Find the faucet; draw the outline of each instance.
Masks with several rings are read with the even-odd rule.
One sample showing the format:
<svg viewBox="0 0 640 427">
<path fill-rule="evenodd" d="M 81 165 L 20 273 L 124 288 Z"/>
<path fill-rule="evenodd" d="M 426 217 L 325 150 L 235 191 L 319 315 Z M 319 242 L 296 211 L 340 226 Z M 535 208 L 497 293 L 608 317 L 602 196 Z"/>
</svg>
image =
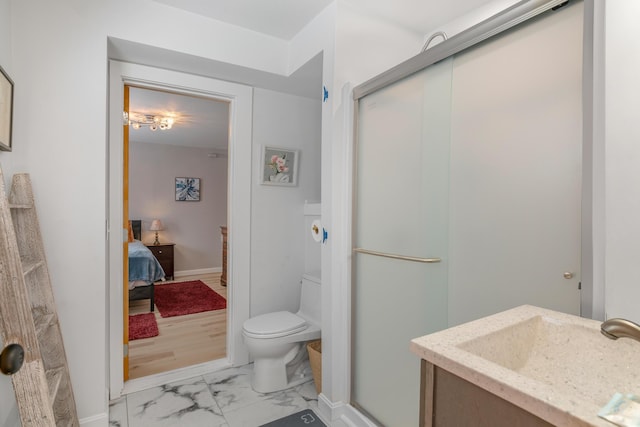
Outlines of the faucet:
<svg viewBox="0 0 640 427">
<path fill-rule="evenodd" d="M 620 318 L 612 318 L 602 323 L 601 328 L 601 333 L 608 338 L 615 340 L 621 337 L 625 337 L 632 338 L 640 342 L 640 325 L 628 320 Z"/>
</svg>

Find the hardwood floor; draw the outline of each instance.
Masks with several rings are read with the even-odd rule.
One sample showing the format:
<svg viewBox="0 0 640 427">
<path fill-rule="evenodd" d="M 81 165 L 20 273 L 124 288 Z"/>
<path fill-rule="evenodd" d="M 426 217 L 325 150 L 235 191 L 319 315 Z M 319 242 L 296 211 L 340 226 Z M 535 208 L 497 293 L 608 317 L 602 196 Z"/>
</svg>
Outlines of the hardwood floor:
<svg viewBox="0 0 640 427">
<path fill-rule="evenodd" d="M 162 318 L 156 307 L 155 314 L 159 330 L 159 336 L 150 338 L 129 341 L 129 373 L 131 379 L 138 378 L 192 365 L 222 358 L 226 356 L 227 309 L 218 310 L 176 317 Z M 220 273 L 213 273 L 204 275 L 184 276 L 166 283 L 194 280 L 201 280 L 219 294 L 227 299 L 227 288 L 220 285 Z M 149 313 L 149 300 L 130 301 L 130 315 Z"/>
</svg>

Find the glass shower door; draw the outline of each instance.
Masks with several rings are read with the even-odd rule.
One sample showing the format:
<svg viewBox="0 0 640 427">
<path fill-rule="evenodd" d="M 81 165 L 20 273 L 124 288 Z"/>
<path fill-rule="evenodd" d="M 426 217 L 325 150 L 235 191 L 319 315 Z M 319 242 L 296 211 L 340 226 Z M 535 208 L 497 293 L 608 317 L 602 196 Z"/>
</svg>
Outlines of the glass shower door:
<svg viewBox="0 0 640 427">
<path fill-rule="evenodd" d="M 409 351 L 409 340 L 447 327 L 448 283 L 449 139 L 450 127 L 452 59 L 447 59 L 409 77 L 359 99 L 358 111 L 354 205 L 354 246 L 352 370 L 352 405 L 385 426 L 418 426 L 419 408 L 419 359 Z"/>
</svg>

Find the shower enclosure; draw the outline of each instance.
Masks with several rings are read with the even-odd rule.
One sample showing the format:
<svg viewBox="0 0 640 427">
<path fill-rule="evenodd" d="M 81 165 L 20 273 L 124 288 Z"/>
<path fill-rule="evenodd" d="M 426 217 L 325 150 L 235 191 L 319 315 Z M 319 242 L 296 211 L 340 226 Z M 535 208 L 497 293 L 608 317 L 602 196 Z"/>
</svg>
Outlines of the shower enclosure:
<svg viewBox="0 0 640 427">
<path fill-rule="evenodd" d="M 485 22 L 434 47 L 354 90 L 356 123 L 354 174 L 352 301 L 352 405 L 384 426 L 418 426 L 419 361 L 407 351 L 410 339 L 522 304 L 531 304 L 575 314 L 580 312 L 582 105 L 582 1 L 551 11 L 560 1 L 524 1 Z"/>
</svg>

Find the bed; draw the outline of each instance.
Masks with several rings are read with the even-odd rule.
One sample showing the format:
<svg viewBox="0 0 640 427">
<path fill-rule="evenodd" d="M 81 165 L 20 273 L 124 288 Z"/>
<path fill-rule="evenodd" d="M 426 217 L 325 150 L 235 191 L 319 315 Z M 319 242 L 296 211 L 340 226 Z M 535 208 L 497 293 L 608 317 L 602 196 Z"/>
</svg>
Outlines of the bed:
<svg viewBox="0 0 640 427">
<path fill-rule="evenodd" d="M 130 220 L 128 252 L 129 266 L 128 270 L 129 274 L 129 301 L 148 299 L 150 300 L 150 311 L 154 312 L 154 282 L 164 279 L 165 274 L 160 264 L 153 254 L 141 241 L 141 220 Z"/>
</svg>

